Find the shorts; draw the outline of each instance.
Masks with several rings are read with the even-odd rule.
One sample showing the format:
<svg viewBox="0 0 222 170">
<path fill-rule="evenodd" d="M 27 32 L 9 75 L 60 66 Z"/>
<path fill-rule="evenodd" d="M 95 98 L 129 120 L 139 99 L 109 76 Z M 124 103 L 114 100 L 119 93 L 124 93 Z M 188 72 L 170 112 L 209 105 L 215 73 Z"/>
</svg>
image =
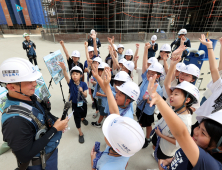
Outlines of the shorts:
<svg viewBox="0 0 222 170">
<path fill-rule="evenodd" d="M 142 113 L 141 114 L 141 110 L 137 107 L 136 112 L 137 119 L 139 120 L 139 125 L 140 123 L 142 127 L 146 127 L 151 126 L 154 121 L 154 114 L 150 115 L 145 114 L 144 112 Z M 140 115 L 142 114 L 142 116 Z"/>
<path fill-rule="evenodd" d="M 159 145 L 157 152 L 157 158 L 160 159 L 168 159 L 173 157 L 170 157 L 164 154 L 161 149 Z M 155 132 L 152 138 L 152 142 L 155 147 L 156 147 L 157 140 L 157 136 Z"/>
<path fill-rule="evenodd" d="M 108 116 L 108 114 L 104 112 L 105 108 L 106 107 L 98 106 L 100 115 L 103 116 Z"/>
<path fill-rule="evenodd" d="M 83 106 L 81 107 L 77 107 L 77 104 L 76 103 L 72 103 L 72 110 L 75 112 L 72 114 L 75 114 L 73 115 L 81 118 L 85 118 L 87 114 L 87 104 L 83 102 Z"/>
</svg>

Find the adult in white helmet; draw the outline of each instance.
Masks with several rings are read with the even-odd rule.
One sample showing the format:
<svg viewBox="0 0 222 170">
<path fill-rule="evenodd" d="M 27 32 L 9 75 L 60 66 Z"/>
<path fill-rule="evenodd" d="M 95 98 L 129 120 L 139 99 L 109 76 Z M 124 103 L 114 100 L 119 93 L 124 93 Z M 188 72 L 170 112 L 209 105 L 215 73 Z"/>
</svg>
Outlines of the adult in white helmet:
<svg viewBox="0 0 222 170">
<path fill-rule="evenodd" d="M 117 47 L 118 52 L 117 50 L 118 58 L 118 62 L 122 59 L 124 58 L 123 50 L 124 52 L 124 46 L 121 44 L 120 43 Z"/>
<path fill-rule="evenodd" d="M 221 138 L 222 134 L 222 111 L 218 110 L 214 113 L 207 116 L 198 116 L 197 119 L 200 120 L 200 125 L 194 129 L 194 134 L 191 136 L 186 126 L 179 116 L 171 109 L 155 91 L 154 81 L 151 82 L 148 90 L 152 97 L 151 105 L 156 104 L 162 115 L 166 123 L 169 128 L 169 130 L 174 137 L 178 144 L 181 148 L 177 150 L 174 156 L 171 161 L 170 159 L 166 160 L 161 160 L 159 163 L 159 167 L 169 167 L 169 169 L 173 169 L 178 170 L 184 169 L 185 166 L 187 170 L 188 169 L 201 169 L 205 170 L 209 169 L 220 170 L 221 164 L 221 160 L 220 160 L 222 149 L 222 142 Z M 173 160 L 177 160 L 176 165 Z"/>
<path fill-rule="evenodd" d="M 57 147 L 61 139 L 62 131 L 67 127 L 68 119 L 62 120 L 58 119 L 44 110 L 43 106 L 38 102 L 35 94 L 34 96 L 36 84 L 37 86 L 36 80 L 41 77 L 42 74 L 36 70 L 36 68 L 27 60 L 20 58 L 9 58 L 3 62 L 0 66 L 0 79 L 1 85 L 6 87 L 8 91 L 7 98 L 2 117 L 2 129 L 3 137 L 4 141 L 8 143 L 9 147 L 11 148 L 17 159 L 20 167 L 31 169 L 34 167 L 38 167 L 41 168 L 42 166 L 41 162 L 46 160 L 46 164 L 43 163 L 47 170 L 49 168 L 57 169 L 58 150 Z M 45 160 L 41 160 L 40 152 L 44 158 L 45 156 Z M 37 162 L 33 162 L 33 157 L 34 157 Z M 40 136 L 38 135 L 42 135 L 41 139 L 37 140 Z M 48 123 L 49 123 L 50 121 L 50 127 Z"/>
<path fill-rule="evenodd" d="M 88 46 L 94 47 L 94 41 L 92 37 L 92 35 L 97 34 L 97 33 L 93 28 L 90 32 L 90 38 L 88 40 Z M 97 38 L 95 39 L 96 45 L 96 46 L 98 49 L 102 46 L 101 45 L 99 38 Z"/>
<path fill-rule="evenodd" d="M 154 35 L 151 37 L 151 43 L 150 41 L 151 46 L 148 50 L 148 59 L 152 57 L 155 57 L 156 52 L 158 49 L 158 43 L 156 43 L 157 37 L 158 36 Z"/>
<path fill-rule="evenodd" d="M 189 38 L 186 37 L 187 31 L 186 29 L 182 29 L 178 32 L 178 36 L 177 39 L 172 42 L 171 44 L 172 52 L 175 51 L 181 44 L 181 40 L 183 44 L 181 45 L 185 45 L 187 47 L 191 47 L 191 43 L 189 39 Z M 183 52 L 181 60 L 187 55 L 185 54 L 187 53 Z"/>
<path fill-rule="evenodd" d="M 68 52 L 68 51 L 65 46 L 64 43 L 65 42 L 61 40 L 60 43 L 66 56 L 67 61 L 69 69 L 69 71 L 75 66 L 79 66 L 82 70 L 83 72 L 84 70 L 83 65 L 80 61 L 80 52 L 78 50 L 74 50 L 71 54 L 70 56 Z M 83 73 L 82 81 L 84 81 L 84 75 Z"/>
<path fill-rule="evenodd" d="M 147 89 L 149 82 L 149 78 L 155 76 L 153 75 L 157 74 L 156 80 L 158 85 L 157 87 L 157 91 L 162 97 L 162 90 L 158 82 L 159 78 L 163 72 L 163 67 L 160 63 L 156 62 L 152 63 L 148 68 L 147 64 L 147 60 L 148 60 L 147 56 L 148 50 L 150 47 L 150 43 L 146 43 L 144 49 L 143 61 L 142 70 L 142 75 L 141 75 L 143 80 L 142 84 L 140 86 L 140 94 L 137 102 L 136 115 L 138 119 L 140 124 L 142 127 L 146 127 L 146 136 L 145 143 L 143 147 L 144 148 L 146 148 L 148 145 L 150 141 L 148 140 L 150 136 L 151 130 L 152 132 L 152 128 L 151 126 L 154 121 L 154 112 L 155 106 L 150 107 L 149 103 L 149 99 L 147 93 Z"/>
</svg>

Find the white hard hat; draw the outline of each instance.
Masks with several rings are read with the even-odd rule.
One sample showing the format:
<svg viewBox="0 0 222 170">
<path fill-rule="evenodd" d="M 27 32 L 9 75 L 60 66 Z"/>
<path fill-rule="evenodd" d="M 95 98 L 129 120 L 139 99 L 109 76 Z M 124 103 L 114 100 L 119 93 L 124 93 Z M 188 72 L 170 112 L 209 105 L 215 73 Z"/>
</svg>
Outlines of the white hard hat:
<svg viewBox="0 0 222 170">
<path fill-rule="evenodd" d="M 114 43 L 113 45 L 114 47 L 117 52 L 117 47 Z"/>
<path fill-rule="evenodd" d="M 124 50 L 124 46 L 121 44 L 119 44 L 117 48 L 118 49 L 119 48 L 123 48 Z"/>
<path fill-rule="evenodd" d="M 145 141 L 145 136 L 143 131 L 140 125 L 134 120 L 130 118 L 121 116 L 116 114 L 110 114 L 105 120 L 103 124 L 102 130 L 104 135 L 110 144 L 113 149 L 119 154 L 125 157 L 129 157 L 134 155 L 137 152 L 142 149 L 143 146 Z"/>
<path fill-rule="evenodd" d="M 99 48 L 97 48 L 97 51 L 99 51 Z"/>
<path fill-rule="evenodd" d="M 161 46 L 160 51 L 169 52 L 171 52 L 171 46 L 169 44 L 165 44 Z"/>
<path fill-rule="evenodd" d="M 37 72 L 36 67 L 33 66 L 30 61 L 27 60 L 22 58 L 18 58 L 14 57 L 15 58 L 10 58 L 4 61 L 0 66 L 0 82 L 7 83 L 27 82 L 35 81 L 43 75 L 38 71 Z"/>
<path fill-rule="evenodd" d="M 80 58 L 80 52 L 76 50 L 72 52 L 71 57 L 76 57 Z"/>
<path fill-rule="evenodd" d="M 133 71 L 135 66 L 134 64 L 135 63 L 131 61 L 127 61 L 123 63 L 123 67 L 124 65 L 128 70 L 132 72 Z"/>
<path fill-rule="evenodd" d="M 195 65 L 193 64 L 188 64 L 190 65 L 186 65 L 186 67 L 182 68 L 184 69 L 180 71 L 182 72 L 193 75 L 194 76 L 198 78 L 199 78 L 200 72 L 199 68 Z"/>
<path fill-rule="evenodd" d="M 93 31 L 94 33 L 95 31 L 93 28 L 90 32 L 91 35 Z"/>
<path fill-rule="evenodd" d="M 152 63 L 149 67 L 148 70 L 154 71 L 162 74 L 163 72 L 163 66 L 158 62 L 154 62 L 156 63 Z"/>
<path fill-rule="evenodd" d="M 109 64 L 108 64 L 104 62 L 104 67 L 110 67 Z"/>
<path fill-rule="evenodd" d="M 121 85 L 122 86 L 117 86 L 117 89 L 123 93 L 128 96 L 135 101 L 137 100 L 140 94 L 140 90 L 138 85 L 136 83 L 132 82 L 128 81 L 130 82 L 127 82 Z"/>
<path fill-rule="evenodd" d="M 178 35 L 183 34 L 187 35 L 185 34 L 187 34 L 187 30 L 185 29 L 181 29 L 178 33 Z"/>
<path fill-rule="evenodd" d="M 117 73 L 113 79 L 114 80 L 121 81 L 125 82 L 132 81 L 131 77 L 129 76 L 130 75 L 125 72 L 125 71 L 121 71 Z"/>
<path fill-rule="evenodd" d="M 176 71 L 177 69 L 180 73 L 186 66 L 184 63 L 180 62 L 181 63 L 177 63 L 176 66 Z"/>
<path fill-rule="evenodd" d="M 101 62 L 98 67 L 98 69 L 103 69 L 107 66 L 105 62 Z"/>
<path fill-rule="evenodd" d="M 24 33 L 23 35 L 24 39 L 27 35 L 28 36 L 30 35 L 28 33 Z"/>
<path fill-rule="evenodd" d="M 100 63 L 102 62 L 102 59 L 99 57 L 96 57 L 92 60 L 97 62 Z"/>
<path fill-rule="evenodd" d="M 153 57 L 152 57 L 148 59 L 147 63 L 153 64 L 152 63 L 158 62 L 157 58 Z"/>
<path fill-rule="evenodd" d="M 194 85 L 186 81 L 183 81 L 183 82 L 174 87 L 169 88 L 172 90 L 172 91 L 177 88 L 177 89 L 181 89 L 185 91 L 191 95 L 194 100 L 194 101 L 193 105 L 194 104 L 198 103 L 199 99 L 199 92 L 198 88 Z"/>
<path fill-rule="evenodd" d="M 132 55 L 133 57 L 133 51 L 131 49 L 127 49 L 125 53 L 125 55 Z"/>
<path fill-rule="evenodd" d="M 78 71 L 82 73 L 83 75 L 83 73 L 82 69 L 78 66 L 74 66 L 70 71 L 71 74 L 73 71 Z"/>
<path fill-rule="evenodd" d="M 155 35 L 154 35 L 151 37 L 151 41 L 156 41 L 157 40 L 157 36 Z"/>
<path fill-rule="evenodd" d="M 123 58 L 118 62 L 121 64 L 125 63 L 126 62 L 128 61 L 124 58 Z"/>
<path fill-rule="evenodd" d="M 88 46 L 88 52 L 94 51 L 94 47 L 90 46 Z"/>
<path fill-rule="evenodd" d="M 197 122 L 201 122 L 203 118 L 204 119 L 210 119 L 215 121 L 216 122 L 217 122 L 222 125 L 222 110 L 219 110 L 213 113 L 208 113 L 208 115 L 201 116 L 200 114 L 200 116 L 196 116 L 196 119 L 199 121 Z"/>
</svg>

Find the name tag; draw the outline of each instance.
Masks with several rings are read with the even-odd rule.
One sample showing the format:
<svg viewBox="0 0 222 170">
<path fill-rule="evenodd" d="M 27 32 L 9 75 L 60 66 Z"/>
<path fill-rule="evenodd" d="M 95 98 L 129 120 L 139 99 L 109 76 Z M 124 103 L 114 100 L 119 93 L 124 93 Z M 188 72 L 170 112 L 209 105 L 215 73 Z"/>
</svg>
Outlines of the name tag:
<svg viewBox="0 0 222 170">
<path fill-rule="evenodd" d="M 81 101 L 77 103 L 77 107 L 82 107 L 83 105 L 83 101 Z"/>
</svg>

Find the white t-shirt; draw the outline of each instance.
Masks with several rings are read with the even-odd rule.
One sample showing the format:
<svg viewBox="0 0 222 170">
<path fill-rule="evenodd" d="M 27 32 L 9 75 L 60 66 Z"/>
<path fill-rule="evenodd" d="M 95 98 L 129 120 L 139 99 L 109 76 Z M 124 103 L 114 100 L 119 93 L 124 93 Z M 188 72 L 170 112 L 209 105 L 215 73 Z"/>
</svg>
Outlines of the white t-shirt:
<svg viewBox="0 0 222 170">
<path fill-rule="evenodd" d="M 163 67 L 163 72 L 160 77 L 159 80 L 159 84 L 162 88 L 163 87 L 165 78 L 166 78 L 166 73 L 164 68 Z M 164 60 L 159 60 L 159 63 L 164 66 Z M 169 67 L 170 61 L 170 59 L 167 59 L 167 63 Z"/>
<path fill-rule="evenodd" d="M 179 145 L 176 141 L 176 145 L 173 144 L 162 138 L 160 140 L 159 146 L 164 154 L 171 157 L 172 155 L 173 157 L 175 153 L 180 147 Z M 159 125 L 162 130 L 163 128 L 162 134 L 168 137 L 174 138 L 175 137 L 171 134 L 170 130 L 165 121 L 162 117 L 157 123 L 156 127 L 157 126 Z M 182 114 L 178 115 L 182 121 L 183 121 L 187 128 L 189 133 L 191 133 L 192 119 L 192 115 L 190 114 Z"/>
<path fill-rule="evenodd" d="M 220 78 L 215 82 L 213 84 L 212 80 L 207 86 L 208 88 L 212 93 L 212 94 L 196 111 L 197 116 L 205 116 L 209 115 L 214 111 L 221 110 L 222 106 L 222 101 L 221 103 L 222 95 L 222 79 Z M 197 119 L 200 123 L 201 120 L 197 118 Z"/>
</svg>

